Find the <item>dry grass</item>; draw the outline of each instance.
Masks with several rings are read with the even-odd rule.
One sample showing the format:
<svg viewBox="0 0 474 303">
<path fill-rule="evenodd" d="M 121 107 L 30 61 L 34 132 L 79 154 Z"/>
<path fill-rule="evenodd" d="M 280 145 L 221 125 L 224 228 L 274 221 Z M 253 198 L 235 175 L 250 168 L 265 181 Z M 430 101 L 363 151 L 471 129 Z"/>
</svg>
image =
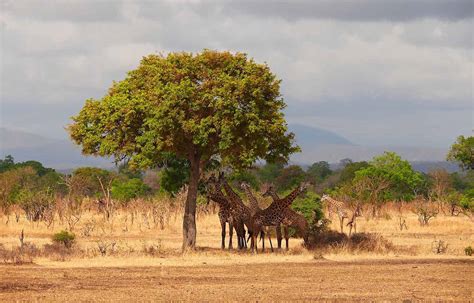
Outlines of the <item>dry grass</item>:
<svg viewBox="0 0 474 303">
<path fill-rule="evenodd" d="M 378 219 L 359 218 L 357 227 L 359 234 L 349 242 L 314 250 L 304 249 L 300 239 L 290 239 L 290 250 L 255 254 L 220 249 L 220 227 L 216 213 L 200 212 L 198 218 L 198 250 L 184 255 L 180 253 L 182 213 L 169 211 L 169 218 L 164 225 L 136 213 L 132 225 L 131 212 L 120 209 L 109 222 L 93 211 L 84 212 L 74 230 L 78 242 L 69 250 L 52 246 L 51 235 L 67 228 L 67 223 L 60 224 L 58 220 L 48 228 L 44 223 L 30 223 L 23 217 L 5 224 L 5 216 L 0 223 L 0 242 L 5 252 L 18 252 L 20 232 L 24 229 L 25 241 L 37 249 L 31 256 L 25 253 L 24 260 L 34 261 L 33 265 L 12 266 L 0 265 L 0 301 L 23 300 L 70 300 L 74 298 L 86 301 L 97 300 L 130 300 L 139 297 L 145 300 L 163 300 L 171 298 L 178 300 L 311 300 L 418 300 L 422 299 L 472 301 L 473 258 L 464 255 L 465 246 L 474 246 L 474 222 L 464 216 L 453 217 L 440 215 L 433 219 L 428 226 L 420 226 L 416 214 L 408 211 L 403 213 L 408 229 L 400 231 L 397 211 L 391 211 Z M 434 240 L 441 240 L 448 244 L 445 254 L 436 254 L 432 249 Z M 338 229 L 337 219 L 329 225 L 333 231 Z M 105 248 L 105 254 L 101 253 L 101 246 Z"/>
</svg>

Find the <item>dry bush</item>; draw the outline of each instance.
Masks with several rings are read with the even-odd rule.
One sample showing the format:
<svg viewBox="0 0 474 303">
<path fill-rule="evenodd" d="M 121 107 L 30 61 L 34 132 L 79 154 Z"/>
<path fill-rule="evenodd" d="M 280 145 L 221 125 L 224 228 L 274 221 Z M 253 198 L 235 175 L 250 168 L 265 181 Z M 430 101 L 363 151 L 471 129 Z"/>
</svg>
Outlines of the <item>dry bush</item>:
<svg viewBox="0 0 474 303">
<path fill-rule="evenodd" d="M 114 240 L 109 240 L 101 239 L 96 242 L 97 244 L 98 249 L 99 253 L 103 256 L 105 256 L 114 252 L 115 244 L 116 246 L 116 241 Z"/>
<path fill-rule="evenodd" d="M 350 237 L 343 233 L 330 230 L 314 234 L 309 237 L 309 243 L 307 244 L 307 248 L 312 249 L 335 252 L 344 251 L 352 253 L 359 252 L 382 253 L 387 253 L 395 250 L 395 246 L 389 241 L 380 235 L 371 233 L 355 233 Z"/>
<path fill-rule="evenodd" d="M 429 221 L 437 216 L 439 212 L 438 206 L 428 201 L 422 200 L 418 200 L 414 202 L 414 213 L 416 213 L 418 217 L 418 220 L 421 226 L 427 226 L 429 223 Z"/>
<path fill-rule="evenodd" d="M 160 256 L 164 253 L 161 241 L 160 239 L 157 243 L 153 243 L 149 244 L 147 242 L 143 242 L 142 251 L 145 255 L 152 256 Z"/>
<path fill-rule="evenodd" d="M 432 247 L 432 252 L 436 254 L 445 254 L 447 251 L 448 243 L 442 240 L 435 240 L 432 242 L 431 249 Z"/>
<path fill-rule="evenodd" d="M 49 258 L 54 261 L 65 261 L 70 260 L 72 256 L 74 256 L 78 255 L 79 251 L 75 245 L 70 248 L 65 247 L 63 244 L 59 243 L 53 243 L 51 244 L 45 244 L 43 247 L 42 255 Z"/>
<path fill-rule="evenodd" d="M 41 254 L 40 250 L 33 244 L 29 243 L 24 243 L 22 247 L 15 247 L 11 249 L 6 249 L 3 244 L 0 243 L 0 259 L 6 264 L 12 264 L 17 265 L 28 264 L 33 263 L 34 258 Z"/>
</svg>

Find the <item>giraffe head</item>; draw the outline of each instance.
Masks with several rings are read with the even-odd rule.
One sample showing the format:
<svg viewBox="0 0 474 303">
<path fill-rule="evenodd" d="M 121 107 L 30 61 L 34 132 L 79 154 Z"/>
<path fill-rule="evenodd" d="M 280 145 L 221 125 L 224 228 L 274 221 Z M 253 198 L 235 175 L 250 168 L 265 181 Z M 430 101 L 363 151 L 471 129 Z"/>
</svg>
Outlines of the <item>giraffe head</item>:
<svg viewBox="0 0 474 303">
<path fill-rule="evenodd" d="M 244 190 L 250 190 L 250 186 L 247 182 L 243 181 L 242 183 L 241 181 L 241 188 Z"/>
<path fill-rule="evenodd" d="M 274 188 L 272 184 L 270 183 L 264 183 L 262 187 L 262 196 L 265 197 L 271 196 L 271 193 L 274 192 Z"/>
<path fill-rule="evenodd" d="M 205 183 L 206 193 L 207 203 L 209 203 L 210 199 L 210 195 L 216 193 L 217 189 L 217 180 L 215 176 L 213 175 L 211 175 L 207 180 Z"/>
<path fill-rule="evenodd" d="M 308 188 L 310 185 L 310 183 L 308 182 L 305 182 L 301 183 L 301 184 L 299 188 L 301 193 L 305 192 Z"/>
<path fill-rule="evenodd" d="M 323 194 L 321 198 L 321 202 L 323 202 L 327 200 L 328 200 L 329 196 L 327 194 Z"/>
</svg>

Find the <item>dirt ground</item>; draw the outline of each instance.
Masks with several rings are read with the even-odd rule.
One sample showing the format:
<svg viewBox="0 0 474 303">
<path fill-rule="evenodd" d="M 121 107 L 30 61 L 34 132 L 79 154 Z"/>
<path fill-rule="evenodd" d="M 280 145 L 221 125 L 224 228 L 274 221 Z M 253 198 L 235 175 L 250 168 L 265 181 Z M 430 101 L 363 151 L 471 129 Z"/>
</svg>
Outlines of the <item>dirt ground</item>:
<svg viewBox="0 0 474 303">
<path fill-rule="evenodd" d="M 277 300 L 336 301 L 454 301 L 466 302 L 474 300 L 474 261 L 467 259 L 415 259 L 413 260 L 384 260 L 338 261 L 318 260 L 299 263 L 275 263 L 244 265 L 211 265 L 203 264 L 195 266 L 103 267 L 62 268 L 50 268 L 36 265 L 20 266 L 0 266 L 0 301 L 4 302 L 21 300 L 36 301 L 145 301 L 179 300 L 203 301 L 273 301 Z"/>
</svg>

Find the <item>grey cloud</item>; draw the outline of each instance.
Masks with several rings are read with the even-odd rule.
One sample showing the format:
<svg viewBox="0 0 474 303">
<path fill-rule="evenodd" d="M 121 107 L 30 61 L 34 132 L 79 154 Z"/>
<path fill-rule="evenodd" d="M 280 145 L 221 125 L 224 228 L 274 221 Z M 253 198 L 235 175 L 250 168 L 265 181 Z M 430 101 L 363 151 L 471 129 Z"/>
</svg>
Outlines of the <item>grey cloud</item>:
<svg viewBox="0 0 474 303">
<path fill-rule="evenodd" d="M 469 0 L 360 0 L 347 0 L 337 1 L 321 0 L 317 1 L 304 0 L 300 1 L 257 1 L 229 2 L 225 8 L 237 13 L 252 14 L 262 17 L 277 17 L 289 20 L 308 19 L 332 19 L 344 21 L 408 21 L 426 18 L 440 19 L 454 21 L 473 17 L 473 2 Z"/>
<path fill-rule="evenodd" d="M 61 13 L 57 16 L 36 6 L 19 9 L 11 3 L 2 20 L 2 84 L 1 97 L 3 126 L 20 128 L 49 135 L 61 136 L 70 116 L 79 110 L 86 98 L 102 96 L 113 81 L 123 79 L 127 71 L 137 66 L 142 56 L 155 52 L 183 51 L 197 51 L 207 48 L 245 52 L 260 62 L 266 61 L 274 72 L 283 80 L 282 91 L 288 104 L 288 119 L 334 130 L 360 143 L 377 140 L 382 143 L 393 140 L 398 143 L 424 141 L 447 146 L 461 130 L 462 126 L 471 124 L 465 118 L 472 104 L 472 20 L 449 12 L 434 13 L 432 9 L 418 7 L 409 17 L 402 17 L 402 10 L 393 9 L 393 1 L 385 7 L 394 14 L 395 22 L 364 22 L 387 20 L 387 12 L 379 10 L 375 18 L 362 18 L 361 8 L 379 7 L 375 2 L 363 0 L 358 2 L 338 2 L 331 13 L 328 2 L 298 2 L 296 6 L 328 7 L 317 11 L 322 17 L 295 14 L 290 8 L 287 17 L 273 10 L 252 9 L 232 3 L 212 2 L 143 2 L 131 1 L 110 3 L 110 11 L 104 12 L 103 2 L 99 2 L 95 15 L 83 15 L 88 11 L 94 10 L 94 2 L 85 1 L 83 12 L 64 11 L 63 4 L 53 6 L 54 10 Z M 443 123 L 445 130 L 437 133 L 431 141 L 423 137 L 440 120 L 441 112 L 448 112 L 447 117 L 457 123 Z M 355 3 L 363 6 L 354 12 L 345 12 L 360 16 L 345 16 L 342 12 Z M 437 112 L 427 115 L 422 124 L 419 118 L 423 112 Z M 403 127 L 397 135 L 397 119 L 403 121 Z M 433 5 L 439 8 L 441 1 L 433 0 Z M 274 2 L 275 6 L 284 7 L 284 2 Z M 384 139 L 383 131 L 392 134 Z M 383 119 L 391 114 L 398 118 Z M 406 4 L 414 10 L 416 4 Z"/>
<path fill-rule="evenodd" d="M 57 21 L 60 20 L 65 21 L 82 22 L 101 21 L 99 22 L 110 21 L 116 21 L 123 18 L 121 9 L 122 5 L 120 1 L 108 0 L 77 0 L 61 1 L 17 0 L 6 0 L 2 2 L 2 10 L 6 13 L 19 17 L 32 20 L 45 20 L 43 21 L 53 20 Z"/>
</svg>

